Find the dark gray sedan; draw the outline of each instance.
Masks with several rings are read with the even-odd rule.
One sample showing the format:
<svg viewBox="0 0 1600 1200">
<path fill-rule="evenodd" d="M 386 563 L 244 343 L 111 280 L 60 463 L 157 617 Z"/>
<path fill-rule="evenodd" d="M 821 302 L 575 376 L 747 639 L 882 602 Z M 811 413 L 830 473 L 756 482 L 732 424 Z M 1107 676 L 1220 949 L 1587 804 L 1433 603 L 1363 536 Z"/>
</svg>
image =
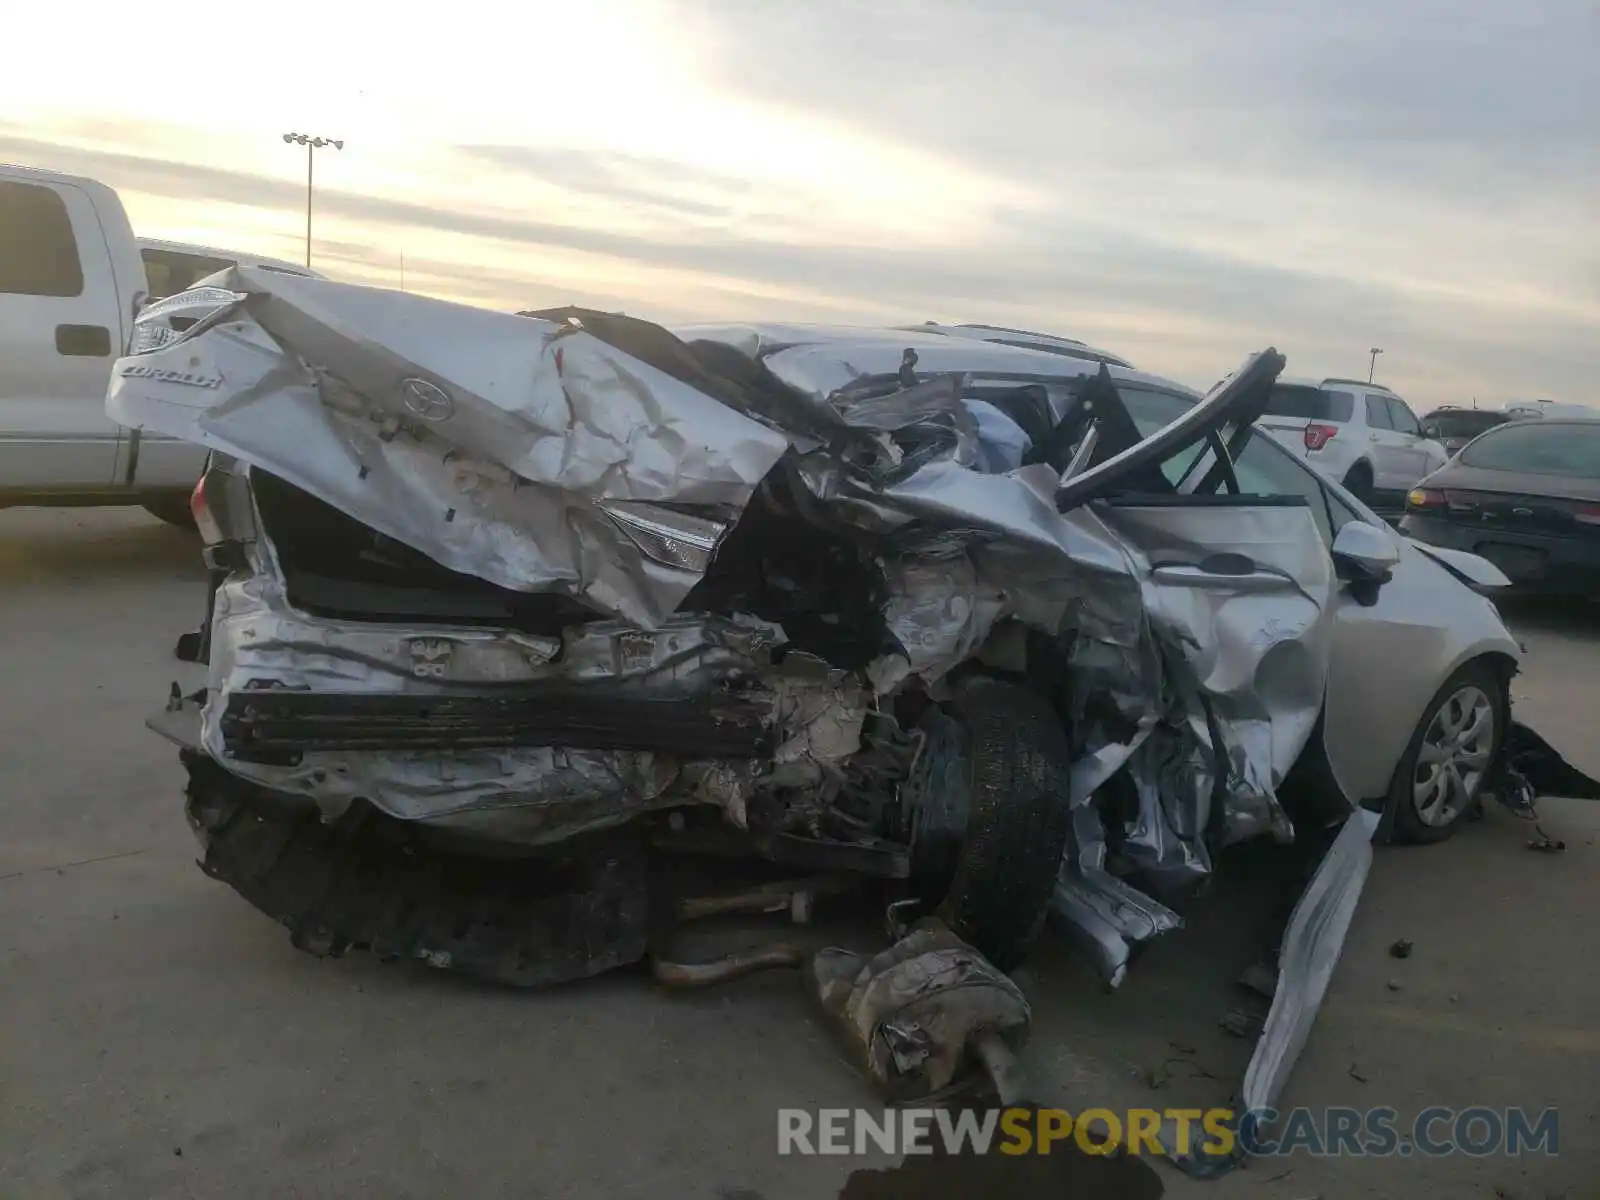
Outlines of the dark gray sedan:
<svg viewBox="0 0 1600 1200">
<path fill-rule="evenodd" d="M 1422 542 L 1471 552 L 1494 562 L 1520 590 L 1587 596 L 1600 595 L 1600 420 L 1546 419 L 1504 424 L 1474 439 L 1447 465 L 1424 479 L 1409 495 L 1401 531 Z"/>
</svg>

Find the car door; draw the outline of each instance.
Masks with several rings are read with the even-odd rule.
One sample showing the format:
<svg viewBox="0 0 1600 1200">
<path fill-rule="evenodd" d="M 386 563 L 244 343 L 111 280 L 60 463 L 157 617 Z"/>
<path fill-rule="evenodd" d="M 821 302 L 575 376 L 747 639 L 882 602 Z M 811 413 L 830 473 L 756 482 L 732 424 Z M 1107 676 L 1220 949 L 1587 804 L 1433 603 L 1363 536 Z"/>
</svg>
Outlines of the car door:
<svg viewBox="0 0 1600 1200">
<path fill-rule="evenodd" d="M 1171 630 L 1203 630 L 1188 666 L 1247 751 L 1240 763 L 1244 793 L 1268 798 L 1293 764 L 1320 714 L 1329 664 L 1336 586 L 1327 544 L 1328 514 L 1316 474 L 1270 437 L 1251 427 L 1265 406 L 1281 357 L 1258 355 L 1201 403 L 1140 381 L 1118 381 L 1117 391 L 1143 440 L 1080 475 L 1070 475 L 1057 491 L 1057 505 L 1068 514 L 1075 504 L 1093 504 L 1093 515 L 1149 562 L 1141 600 L 1150 620 Z M 1212 434 L 1231 447 L 1237 434 L 1244 442 L 1234 466 L 1239 490 L 1224 492 L 1217 486 Z M 1269 806 L 1242 800 L 1229 819 L 1243 828 L 1270 820 Z M 1170 487 L 1159 491 L 1145 467 L 1155 467 Z M 1107 411 L 1097 396 L 1094 411 Z"/>
<path fill-rule="evenodd" d="M 0 175 L 0 489 L 45 491 L 95 488 L 111 485 L 120 430 L 104 411 L 111 363 L 121 341 L 121 315 L 111 265 L 90 197 L 69 183 L 34 183 Z"/>
<path fill-rule="evenodd" d="M 1396 452 L 1398 465 L 1407 478 L 1398 486 L 1408 489 L 1448 457 L 1441 446 L 1424 436 L 1418 420 L 1403 400 L 1391 394 L 1387 399 L 1388 408 L 1397 441 Z"/>
<path fill-rule="evenodd" d="M 1393 427 L 1393 418 L 1389 408 L 1387 395 L 1368 391 L 1363 397 L 1367 428 L 1367 437 L 1374 478 L 1374 489 L 1380 492 L 1396 492 L 1409 487 L 1416 477 L 1408 477 L 1407 461 L 1403 451 L 1403 441 Z"/>
</svg>

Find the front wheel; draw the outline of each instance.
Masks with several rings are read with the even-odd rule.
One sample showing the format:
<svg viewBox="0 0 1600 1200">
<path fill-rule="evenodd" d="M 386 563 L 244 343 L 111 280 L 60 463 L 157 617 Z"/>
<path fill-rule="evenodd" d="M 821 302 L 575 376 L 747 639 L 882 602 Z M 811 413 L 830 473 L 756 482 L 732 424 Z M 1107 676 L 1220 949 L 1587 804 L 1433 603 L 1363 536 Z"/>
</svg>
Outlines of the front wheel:
<svg viewBox="0 0 1600 1200">
<path fill-rule="evenodd" d="M 953 707 L 963 751 L 944 778 L 944 786 L 959 791 L 959 803 L 945 806 L 952 812 L 967 810 L 950 884 L 937 911 L 949 927 L 1001 970 L 1010 972 L 1020 964 L 1041 924 L 1056 882 L 1070 828 L 1069 789 L 1070 741 L 1055 710 L 1041 695 L 1014 684 L 979 676 L 962 687 Z"/>
<path fill-rule="evenodd" d="M 1424 712 L 1393 778 L 1389 796 L 1396 834 L 1404 840 L 1422 843 L 1441 841 L 1451 836 L 1475 806 L 1505 736 L 1509 709 L 1505 685 L 1499 674 L 1485 662 L 1470 662 L 1446 681 Z"/>
</svg>

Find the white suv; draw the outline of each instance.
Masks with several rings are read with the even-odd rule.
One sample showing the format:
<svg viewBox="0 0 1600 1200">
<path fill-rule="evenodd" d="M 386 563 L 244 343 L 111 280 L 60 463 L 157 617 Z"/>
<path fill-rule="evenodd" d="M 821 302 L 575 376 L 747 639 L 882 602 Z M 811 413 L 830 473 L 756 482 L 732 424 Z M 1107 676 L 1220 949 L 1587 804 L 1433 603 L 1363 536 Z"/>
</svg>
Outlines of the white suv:
<svg viewBox="0 0 1600 1200">
<path fill-rule="evenodd" d="M 1450 458 L 1442 444 L 1423 435 L 1416 415 L 1398 395 L 1380 385 L 1345 379 L 1304 380 L 1281 377 L 1258 425 L 1329 478 L 1339 482 L 1369 505 L 1400 508 L 1405 493 L 1420 479 L 1442 465 Z"/>
</svg>

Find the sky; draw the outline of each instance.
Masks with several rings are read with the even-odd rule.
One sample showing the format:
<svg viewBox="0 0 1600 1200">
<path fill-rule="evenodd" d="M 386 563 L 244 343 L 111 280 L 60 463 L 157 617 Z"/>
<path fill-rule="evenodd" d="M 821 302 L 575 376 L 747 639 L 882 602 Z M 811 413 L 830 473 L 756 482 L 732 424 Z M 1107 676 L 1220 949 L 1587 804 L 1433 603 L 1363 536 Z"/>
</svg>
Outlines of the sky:
<svg viewBox="0 0 1600 1200">
<path fill-rule="evenodd" d="M 10 56 L 0 78 L 0 159 L 94 176 L 118 189 L 139 234 L 303 260 L 307 151 L 281 140 L 291 130 L 345 140 L 316 154 L 313 264 L 332 276 L 508 310 L 577 303 L 659 320 L 976 321 L 1075 336 L 1202 389 L 1266 344 L 1285 352 L 1292 376 L 1366 376 L 1370 347 L 1383 347 L 1376 375 L 1419 407 L 1542 398 L 1600 406 L 1600 15 L 1595 0 L 1158 0 L 1056 4 L 1043 0 L 496 0 L 408 9 L 356 0 L 191 6 L 129 40 L 126 5 L 81 0 L 58 17 L 35 5 L 32 44 L 73 47 L 71 71 L 58 55 Z"/>
</svg>

